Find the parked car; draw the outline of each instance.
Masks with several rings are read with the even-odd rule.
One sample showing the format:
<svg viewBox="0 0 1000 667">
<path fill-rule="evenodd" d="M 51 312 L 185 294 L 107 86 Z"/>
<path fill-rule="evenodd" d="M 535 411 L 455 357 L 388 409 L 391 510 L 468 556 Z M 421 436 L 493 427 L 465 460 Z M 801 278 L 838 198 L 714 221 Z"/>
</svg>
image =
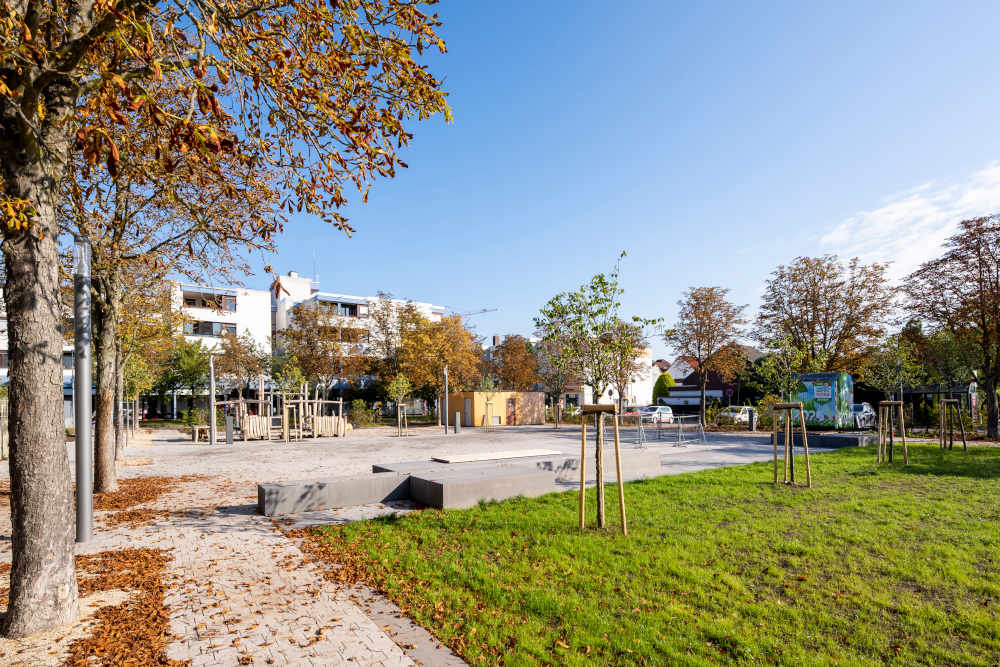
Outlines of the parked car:
<svg viewBox="0 0 1000 667">
<path fill-rule="evenodd" d="M 660 423 L 672 424 L 674 420 L 672 410 L 670 406 L 664 406 L 649 406 L 640 409 L 641 418 L 643 422 Z"/>
<path fill-rule="evenodd" d="M 876 427 L 877 419 L 876 413 L 868 402 L 852 404 L 852 412 L 855 429 L 872 429 Z"/>
<path fill-rule="evenodd" d="M 717 420 L 719 424 L 745 424 L 749 425 L 751 412 L 753 408 L 749 406 L 730 406 L 718 412 Z"/>
</svg>

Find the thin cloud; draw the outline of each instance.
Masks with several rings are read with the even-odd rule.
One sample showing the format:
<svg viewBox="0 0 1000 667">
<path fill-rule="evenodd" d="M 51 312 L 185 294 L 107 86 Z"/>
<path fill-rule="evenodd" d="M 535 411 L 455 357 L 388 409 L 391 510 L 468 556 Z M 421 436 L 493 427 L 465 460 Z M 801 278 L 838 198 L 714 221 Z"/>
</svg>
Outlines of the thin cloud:
<svg viewBox="0 0 1000 667">
<path fill-rule="evenodd" d="M 960 185 L 941 185 L 927 183 L 886 198 L 879 208 L 859 213 L 838 224 L 821 238 L 821 244 L 843 257 L 860 257 L 864 262 L 891 261 L 890 273 L 897 278 L 907 275 L 922 263 L 940 254 L 943 241 L 952 234 L 961 220 L 1000 212 L 1000 164 L 994 163 L 972 175 L 967 183 Z"/>
</svg>

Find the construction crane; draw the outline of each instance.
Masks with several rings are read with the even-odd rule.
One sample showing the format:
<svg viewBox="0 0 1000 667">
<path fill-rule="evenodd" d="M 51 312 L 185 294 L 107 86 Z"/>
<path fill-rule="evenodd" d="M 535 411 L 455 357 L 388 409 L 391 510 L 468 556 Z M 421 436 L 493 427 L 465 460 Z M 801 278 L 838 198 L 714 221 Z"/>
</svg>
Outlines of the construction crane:
<svg viewBox="0 0 1000 667">
<path fill-rule="evenodd" d="M 495 312 L 499 309 L 495 308 L 485 308 L 480 310 L 463 313 L 452 312 L 452 314 L 462 317 L 471 316 L 477 315 L 490 312 Z"/>
</svg>

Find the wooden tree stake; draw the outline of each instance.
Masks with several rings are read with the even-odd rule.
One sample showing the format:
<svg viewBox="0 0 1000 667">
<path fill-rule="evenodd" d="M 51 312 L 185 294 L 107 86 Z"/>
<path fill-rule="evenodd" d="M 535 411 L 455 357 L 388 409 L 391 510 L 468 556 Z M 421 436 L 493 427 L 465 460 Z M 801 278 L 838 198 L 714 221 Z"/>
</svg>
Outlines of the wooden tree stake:
<svg viewBox="0 0 1000 667">
<path fill-rule="evenodd" d="M 807 487 L 812 489 L 811 469 L 804 415 L 804 405 L 800 402 L 775 404 L 772 408 L 772 418 L 774 422 L 773 444 L 774 456 L 774 484 L 778 484 L 778 432 L 779 414 L 783 424 L 784 440 L 784 468 L 785 472 L 784 483 L 789 484 L 795 484 L 794 461 L 794 430 L 792 422 L 793 413 L 797 412 L 799 416 L 802 441 L 805 456 L 807 480 Z"/>
<path fill-rule="evenodd" d="M 624 490 L 624 483 L 622 477 L 622 471 L 620 449 L 619 422 L 618 413 L 613 414 L 614 422 L 614 438 L 616 462 L 616 469 L 618 480 L 618 488 L 620 515 L 623 535 L 627 535 L 627 527 L 625 503 Z"/>
<path fill-rule="evenodd" d="M 586 425 L 587 415 L 595 414 L 595 440 L 597 444 L 595 458 L 597 493 L 598 527 L 602 529 L 605 525 L 604 517 L 603 472 L 603 450 L 602 418 L 604 413 L 608 413 L 615 417 L 614 429 L 616 464 L 618 475 L 620 514 L 622 524 L 623 534 L 627 534 L 626 514 L 624 500 L 624 484 L 621 471 L 620 446 L 620 433 L 615 406 L 604 404 L 582 406 L 581 434 L 580 487 L 580 500 L 579 505 L 581 530 L 585 529 L 585 495 L 586 463 L 585 453 L 586 449 Z"/>
<path fill-rule="evenodd" d="M 581 531 L 585 529 L 585 488 L 586 466 L 586 417 L 581 420 L 581 445 L 580 468 L 580 488 L 579 511 L 579 521 Z"/>
<path fill-rule="evenodd" d="M 879 418 L 877 452 L 877 463 L 893 462 L 893 426 L 894 416 L 898 421 L 904 457 L 904 465 L 908 465 L 908 447 L 905 436 L 905 425 L 903 405 L 903 401 L 880 401 L 879 406 Z"/>
</svg>

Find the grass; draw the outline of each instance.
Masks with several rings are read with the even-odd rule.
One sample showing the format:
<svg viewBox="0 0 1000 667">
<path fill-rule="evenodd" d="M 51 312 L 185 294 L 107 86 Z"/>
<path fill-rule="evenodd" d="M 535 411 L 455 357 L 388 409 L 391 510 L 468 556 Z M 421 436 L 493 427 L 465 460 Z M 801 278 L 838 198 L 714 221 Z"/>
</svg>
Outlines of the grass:
<svg viewBox="0 0 1000 667">
<path fill-rule="evenodd" d="M 576 492 L 487 504 L 461 512 L 428 510 L 391 519 L 324 527 L 315 534 L 327 556 L 345 565 L 344 571 L 381 589 L 417 621 L 473 664 L 704 664 L 726 662 L 797 664 L 872 664 L 995 664 L 1000 653 L 1000 448 L 973 447 L 966 453 L 916 444 L 909 465 L 876 466 L 874 449 L 847 449 L 813 456 L 814 489 L 772 486 L 770 463 L 724 468 L 627 484 L 630 535 L 618 534 L 616 493 L 608 486 L 608 531 L 578 532 Z M 588 506 L 593 524 L 594 492 L 589 490 Z"/>
</svg>

